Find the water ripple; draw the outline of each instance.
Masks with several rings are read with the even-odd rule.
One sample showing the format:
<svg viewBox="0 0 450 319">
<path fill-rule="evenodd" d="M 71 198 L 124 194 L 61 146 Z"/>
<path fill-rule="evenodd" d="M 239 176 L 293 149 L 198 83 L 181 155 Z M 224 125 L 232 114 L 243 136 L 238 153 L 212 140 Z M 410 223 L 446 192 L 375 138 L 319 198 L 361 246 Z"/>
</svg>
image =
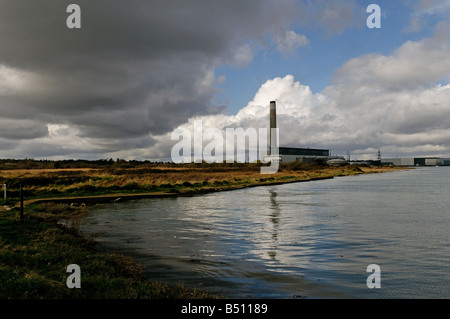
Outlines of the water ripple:
<svg viewBox="0 0 450 319">
<path fill-rule="evenodd" d="M 445 191 L 450 179 L 450 168 L 429 168 L 395 173 L 346 177 L 330 180 L 263 187 L 198 196 L 160 199 L 149 199 L 96 207 L 81 221 L 80 230 L 98 240 L 105 249 L 114 249 L 132 256 L 145 266 L 149 277 L 170 282 L 180 282 L 231 297 L 268 297 L 283 298 L 295 296 L 319 297 L 396 298 L 450 298 L 448 229 L 450 225 L 448 210 L 450 200 Z M 381 267 L 382 289 L 369 290 L 366 285 L 367 276 L 366 267 L 373 262 Z"/>
</svg>

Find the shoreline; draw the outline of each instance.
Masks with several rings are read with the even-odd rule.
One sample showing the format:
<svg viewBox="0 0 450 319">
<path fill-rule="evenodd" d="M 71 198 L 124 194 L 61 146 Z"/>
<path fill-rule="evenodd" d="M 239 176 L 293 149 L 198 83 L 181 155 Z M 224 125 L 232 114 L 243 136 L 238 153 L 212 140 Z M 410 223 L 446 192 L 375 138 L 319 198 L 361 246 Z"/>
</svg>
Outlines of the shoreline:
<svg viewBox="0 0 450 319">
<path fill-rule="evenodd" d="M 307 178 L 302 175 L 296 175 L 291 171 L 285 172 L 275 178 L 258 178 L 258 182 L 251 182 L 240 184 L 232 184 L 210 187 L 193 188 L 191 183 L 183 188 L 179 188 L 174 192 L 119 193 L 85 196 L 66 196 L 28 199 L 24 202 L 25 220 L 17 220 L 20 203 L 14 205 L 8 210 L 0 211 L 0 241 L 5 240 L 1 235 L 11 233 L 17 233 L 13 239 L 5 239 L 14 242 L 0 248 L 0 267 L 4 256 L 17 255 L 14 260 L 21 261 L 16 265 L 12 265 L 13 269 L 5 274 L 22 273 L 19 277 L 7 275 L 11 286 L 4 287 L 0 284 L 5 298 L 56 298 L 61 298 L 122 298 L 128 299 L 155 298 L 175 299 L 179 298 L 210 299 L 222 298 L 194 288 L 169 285 L 155 281 L 147 276 L 141 277 L 137 272 L 144 267 L 131 257 L 118 255 L 110 251 L 102 251 L 96 248 L 99 242 L 79 234 L 75 228 L 59 224 L 59 220 L 75 220 L 89 213 L 88 205 L 119 202 L 135 199 L 200 195 L 215 192 L 229 191 L 255 187 L 322 180 L 342 176 L 350 176 L 397 171 L 406 168 L 381 168 L 323 169 L 317 168 L 316 172 L 327 176 L 314 176 Z M 55 272 L 54 265 L 46 259 L 44 263 L 40 261 L 31 269 L 27 269 L 27 264 L 32 264 L 34 259 L 47 254 L 49 259 L 62 264 L 56 267 L 60 270 L 78 258 L 84 267 L 93 267 L 96 272 L 107 273 L 107 268 L 112 274 L 101 280 L 83 277 L 85 282 L 93 281 L 91 288 L 86 288 L 81 291 L 67 291 L 65 281 L 58 284 L 57 290 L 53 292 L 57 279 L 52 278 Z M 96 261 L 94 265 L 89 266 L 89 255 L 102 261 Z M 115 280 L 121 280 L 126 290 L 114 285 Z M 45 287 L 28 292 L 29 287 L 34 285 Z M 36 244 L 40 248 L 31 254 L 29 246 L 34 247 Z M 61 261 L 60 255 L 68 255 L 69 259 Z M 42 272 L 38 275 L 34 275 L 39 267 Z M 21 291 L 21 285 L 25 285 L 25 293 Z M 45 291 L 44 296 L 35 291 Z M 73 256 L 86 255 L 82 259 Z M 98 285 L 108 288 L 100 288 L 100 294 Z M 24 246 L 23 241 L 30 241 Z M 11 266 L 6 262 L 7 269 Z M 39 229 L 46 229 L 42 233 Z"/>
<path fill-rule="evenodd" d="M 83 204 L 88 205 L 108 203 L 115 203 L 138 199 L 149 198 L 158 198 L 171 197 L 184 196 L 199 195 L 217 192 L 231 191 L 249 188 L 267 186 L 287 184 L 293 183 L 310 182 L 320 180 L 332 179 L 336 176 L 332 176 L 328 177 L 320 177 L 302 180 L 282 181 L 278 181 L 262 183 L 257 183 L 238 186 L 233 186 L 225 188 L 212 188 L 193 190 L 188 189 L 177 192 L 160 192 L 138 193 L 122 193 L 98 195 L 86 196 L 57 197 L 51 198 L 41 198 L 26 200 L 24 200 L 24 207 L 28 205 L 45 203 L 68 204 Z M 18 208 L 21 203 L 16 203 L 12 208 Z M 349 175 L 341 175 L 344 176 L 351 176 Z"/>
<path fill-rule="evenodd" d="M 243 189 L 256 187 L 277 185 L 297 183 L 304 182 L 309 182 L 334 179 L 334 177 L 358 176 L 360 175 L 375 174 L 382 173 L 381 171 L 373 172 L 374 171 L 367 173 L 367 172 L 359 174 L 353 175 L 343 175 L 326 177 L 318 178 L 313 178 L 306 180 L 301 180 L 285 182 L 280 182 L 264 183 L 248 185 L 244 187 L 240 187 L 232 188 L 227 189 L 213 190 L 206 192 L 189 193 L 181 194 L 171 194 L 174 196 L 193 195 L 210 193 L 213 192 L 230 191 Z M 103 247 L 105 253 L 117 252 L 122 253 L 124 249 L 121 249 L 119 244 L 119 246 L 114 248 L 106 246 Z M 393 170 L 386 170 L 382 172 L 384 173 L 398 171 L 403 171 L 408 169 L 395 169 Z M 126 253 L 126 256 L 134 260 L 136 256 L 132 253 Z M 215 295 L 216 298 L 221 299 L 226 299 L 230 297 L 223 295 L 219 296 Z M 152 280 L 152 278 L 147 275 L 146 278 L 148 280 Z M 206 289 L 205 293 L 210 294 Z M 192 287 L 189 289 L 198 289 Z M 292 297 L 291 299 L 296 299 L 296 297 Z M 342 296 L 346 296 L 343 293 Z"/>
<path fill-rule="evenodd" d="M 412 168 L 391 168 L 358 167 L 359 171 L 342 171 L 341 173 L 322 176 L 304 178 L 297 176 L 281 176 L 276 179 L 273 177 L 268 177 L 263 181 L 223 186 L 193 188 L 188 186 L 177 190 L 173 192 L 169 191 L 165 192 L 161 191 L 147 192 L 122 192 L 82 196 L 69 196 L 47 197 L 36 198 L 25 200 L 23 202 L 24 207 L 33 204 L 51 203 L 66 204 L 91 205 L 96 204 L 124 202 L 130 200 L 146 198 L 158 198 L 184 196 L 197 195 L 226 191 L 230 191 L 248 188 L 275 185 L 279 185 L 292 183 L 309 182 L 320 180 L 332 179 L 338 177 L 384 173 L 402 170 L 414 169 Z M 9 208 L 20 208 L 20 202 L 17 202 Z M 64 171 L 71 171 L 64 168 Z M 327 169 L 322 170 L 327 172 Z M 328 172 L 333 173 L 333 171 Z"/>
</svg>

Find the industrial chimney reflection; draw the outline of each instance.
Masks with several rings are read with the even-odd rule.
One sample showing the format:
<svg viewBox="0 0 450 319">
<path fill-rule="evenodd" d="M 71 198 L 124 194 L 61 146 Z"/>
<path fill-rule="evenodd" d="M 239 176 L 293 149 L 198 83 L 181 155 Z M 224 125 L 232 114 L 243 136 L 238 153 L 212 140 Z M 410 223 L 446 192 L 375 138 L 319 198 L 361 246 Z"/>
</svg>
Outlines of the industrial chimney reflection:
<svg viewBox="0 0 450 319">
<path fill-rule="evenodd" d="M 276 260 L 276 254 L 278 239 L 278 230 L 280 219 L 280 209 L 279 204 L 276 199 L 278 195 L 276 191 L 272 190 L 269 190 L 270 194 L 270 200 L 271 204 L 270 209 L 270 220 L 273 225 L 272 238 L 272 244 L 271 248 L 268 252 L 269 257 L 273 260 Z"/>
</svg>

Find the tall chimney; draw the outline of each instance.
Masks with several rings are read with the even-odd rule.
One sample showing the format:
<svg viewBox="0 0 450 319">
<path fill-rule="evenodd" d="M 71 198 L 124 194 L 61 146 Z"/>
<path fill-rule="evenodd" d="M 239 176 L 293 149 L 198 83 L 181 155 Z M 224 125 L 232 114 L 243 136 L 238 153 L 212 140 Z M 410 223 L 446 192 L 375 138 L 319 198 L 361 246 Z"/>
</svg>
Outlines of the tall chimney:
<svg viewBox="0 0 450 319">
<path fill-rule="evenodd" d="M 275 152 L 272 151 L 272 149 L 278 147 L 277 142 L 276 127 L 277 129 L 276 118 L 276 102 L 271 100 L 270 105 L 270 142 L 269 155 L 273 155 Z"/>
</svg>

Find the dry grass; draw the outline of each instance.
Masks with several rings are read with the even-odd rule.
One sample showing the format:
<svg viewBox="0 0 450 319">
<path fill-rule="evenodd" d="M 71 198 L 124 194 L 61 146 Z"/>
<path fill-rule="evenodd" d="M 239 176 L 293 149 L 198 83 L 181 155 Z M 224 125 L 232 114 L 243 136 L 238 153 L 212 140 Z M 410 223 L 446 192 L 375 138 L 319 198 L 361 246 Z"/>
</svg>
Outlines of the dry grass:
<svg viewBox="0 0 450 319">
<path fill-rule="evenodd" d="M 11 202 L 17 202 L 19 195 L 19 187 L 22 186 L 23 194 L 26 199 L 63 197 L 68 196 L 74 197 L 112 194 L 166 192 L 201 191 L 238 188 L 263 184 L 309 180 L 313 179 L 382 172 L 395 170 L 399 168 L 362 167 L 352 166 L 341 167 L 313 166 L 297 163 L 282 164 L 277 174 L 261 175 L 259 165 L 247 164 L 207 164 L 165 165 L 131 168 L 116 168 L 94 169 L 83 168 L 63 169 L 34 169 L 0 170 L 0 184 L 6 183 L 8 187 L 8 196 Z"/>
</svg>

